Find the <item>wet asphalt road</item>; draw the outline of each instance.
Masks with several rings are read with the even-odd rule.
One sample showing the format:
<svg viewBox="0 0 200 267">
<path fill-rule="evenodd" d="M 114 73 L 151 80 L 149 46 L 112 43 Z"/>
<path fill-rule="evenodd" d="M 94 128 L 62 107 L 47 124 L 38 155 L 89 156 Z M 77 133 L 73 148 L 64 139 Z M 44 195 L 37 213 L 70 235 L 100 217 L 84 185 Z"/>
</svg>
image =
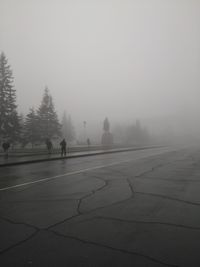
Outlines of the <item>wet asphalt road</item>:
<svg viewBox="0 0 200 267">
<path fill-rule="evenodd" d="M 159 148 L 155 149 L 150 149 L 138 151 L 128 152 L 123 152 L 115 154 L 100 155 L 96 156 L 79 158 L 71 159 L 66 159 L 54 161 L 48 161 L 39 163 L 31 164 L 25 164 L 21 166 L 4 167 L 0 169 L 0 189 L 7 187 L 24 183 L 36 181 L 42 179 L 49 178 L 53 177 L 57 175 L 67 174 L 76 171 L 83 171 L 89 168 L 102 167 L 111 164 L 117 164 L 122 162 L 130 161 L 130 162 L 138 159 L 143 158 L 162 153 L 165 151 L 169 151 L 172 149 L 166 148 Z"/>
<path fill-rule="evenodd" d="M 191 149 L 177 150 L 170 148 L 158 148 L 145 150 L 56 161 L 1 168 L 0 181 L 0 266 L 200 266 L 200 258 L 199 254 L 200 238 L 200 151 Z"/>
</svg>

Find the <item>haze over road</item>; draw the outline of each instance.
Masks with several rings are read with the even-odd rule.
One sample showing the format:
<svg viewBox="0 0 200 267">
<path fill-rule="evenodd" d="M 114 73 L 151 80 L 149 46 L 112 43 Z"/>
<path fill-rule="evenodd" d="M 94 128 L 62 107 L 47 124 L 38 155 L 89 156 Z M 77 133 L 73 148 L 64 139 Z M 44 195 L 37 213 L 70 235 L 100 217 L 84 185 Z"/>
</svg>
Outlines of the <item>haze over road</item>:
<svg viewBox="0 0 200 267">
<path fill-rule="evenodd" d="M 198 249 L 200 245 L 200 196 L 199 192 L 200 182 L 200 151 L 191 149 L 156 148 L 152 149 L 65 160 L 1 168 L 0 189 L 0 266 L 7 266 L 146 266 L 200 266 L 200 259 Z"/>
</svg>

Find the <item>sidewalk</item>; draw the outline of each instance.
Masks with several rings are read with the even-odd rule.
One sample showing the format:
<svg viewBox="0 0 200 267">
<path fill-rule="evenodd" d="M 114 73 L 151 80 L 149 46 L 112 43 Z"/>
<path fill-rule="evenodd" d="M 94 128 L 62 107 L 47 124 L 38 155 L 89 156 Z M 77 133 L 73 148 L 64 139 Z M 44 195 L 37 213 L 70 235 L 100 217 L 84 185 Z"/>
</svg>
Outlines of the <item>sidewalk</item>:
<svg viewBox="0 0 200 267">
<path fill-rule="evenodd" d="M 80 157 L 89 156 L 93 156 L 103 154 L 114 153 L 130 151 L 148 149 L 161 147 L 159 146 L 146 146 L 142 147 L 136 147 L 108 149 L 104 149 L 98 150 L 79 152 L 71 152 L 67 153 L 67 156 L 61 157 L 60 154 L 52 153 L 54 154 L 44 154 L 20 155 L 13 155 L 13 154 L 7 158 L 3 156 L 0 157 L 0 167 L 4 167 L 8 166 L 24 164 L 30 163 L 34 163 L 46 161 L 57 160 L 63 159 Z"/>
</svg>

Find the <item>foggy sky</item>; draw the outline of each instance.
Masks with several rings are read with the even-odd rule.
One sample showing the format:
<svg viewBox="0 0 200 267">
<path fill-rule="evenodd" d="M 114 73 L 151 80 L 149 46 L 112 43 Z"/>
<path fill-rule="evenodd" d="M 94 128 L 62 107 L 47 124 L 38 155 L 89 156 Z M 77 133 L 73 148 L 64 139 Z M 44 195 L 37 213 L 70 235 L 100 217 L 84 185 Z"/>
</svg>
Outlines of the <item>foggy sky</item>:
<svg viewBox="0 0 200 267">
<path fill-rule="evenodd" d="M 105 0 L 101 1 L 87 0 L 0 0 L 0 50 L 5 52 L 13 71 L 17 93 L 17 100 L 19 107 L 19 111 L 27 112 L 29 107 L 33 106 L 38 107 L 45 87 L 47 85 L 53 97 L 55 106 L 60 115 L 65 110 L 72 115 L 72 119 L 79 122 L 83 121 L 102 120 L 107 116 L 114 121 L 120 120 L 131 121 L 136 118 L 175 117 L 181 114 L 187 117 L 193 116 L 198 117 L 200 113 L 200 74 L 200 0 Z"/>
</svg>

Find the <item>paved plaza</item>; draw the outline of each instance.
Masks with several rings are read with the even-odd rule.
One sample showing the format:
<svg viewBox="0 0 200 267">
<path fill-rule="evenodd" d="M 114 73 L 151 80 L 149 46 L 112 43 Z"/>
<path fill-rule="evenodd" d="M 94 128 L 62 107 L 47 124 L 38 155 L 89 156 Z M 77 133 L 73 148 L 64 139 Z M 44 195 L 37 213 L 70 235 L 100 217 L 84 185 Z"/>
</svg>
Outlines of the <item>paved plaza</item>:
<svg viewBox="0 0 200 267">
<path fill-rule="evenodd" d="M 107 266 L 183 266 L 196 267 L 200 266 L 200 149 L 155 148 L 146 150 L 125 152 L 112 154 L 37 163 L 6 167 L 0 168 L 0 266 L 50 266 L 81 266 L 102 267 Z"/>
</svg>

